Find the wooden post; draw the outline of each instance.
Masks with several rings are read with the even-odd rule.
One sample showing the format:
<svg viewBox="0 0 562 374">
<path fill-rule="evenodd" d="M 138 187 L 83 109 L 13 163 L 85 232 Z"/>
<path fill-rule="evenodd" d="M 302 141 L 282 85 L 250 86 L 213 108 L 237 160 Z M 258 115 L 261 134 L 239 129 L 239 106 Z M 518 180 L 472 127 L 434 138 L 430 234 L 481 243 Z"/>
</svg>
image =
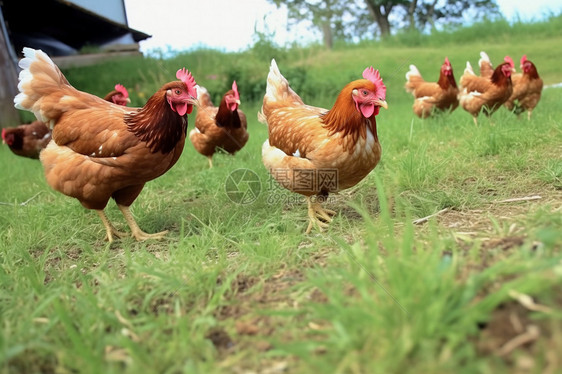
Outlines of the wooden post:
<svg viewBox="0 0 562 374">
<path fill-rule="evenodd" d="M 13 48 L 8 42 L 8 37 L 4 33 L 5 28 L 0 26 L 0 127 L 8 127 L 22 124 L 18 110 L 14 106 L 13 100 L 18 91 L 17 87 L 18 81 L 15 63 L 11 57 L 9 51 Z M 0 19 L 0 25 L 4 24 L 3 19 Z M 0 17 L 2 17 L 2 13 L 0 11 Z"/>
</svg>

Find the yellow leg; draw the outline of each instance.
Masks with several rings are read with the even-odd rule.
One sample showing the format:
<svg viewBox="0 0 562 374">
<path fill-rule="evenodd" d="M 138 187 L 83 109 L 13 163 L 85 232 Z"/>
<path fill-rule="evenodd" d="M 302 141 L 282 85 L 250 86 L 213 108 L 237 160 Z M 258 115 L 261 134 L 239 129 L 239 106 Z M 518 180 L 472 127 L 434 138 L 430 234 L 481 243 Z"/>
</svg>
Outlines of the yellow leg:
<svg viewBox="0 0 562 374">
<path fill-rule="evenodd" d="M 331 210 L 322 208 L 321 204 L 317 201 L 313 201 L 309 195 L 307 198 L 309 223 L 306 232 L 308 235 L 315 224 L 319 231 L 323 231 L 323 228 L 327 228 L 332 220 L 331 216 L 335 215 L 337 213 Z"/>
<path fill-rule="evenodd" d="M 213 167 L 212 156 L 208 156 L 209 167 L 211 168 Z"/>
<path fill-rule="evenodd" d="M 111 223 L 103 210 L 96 210 L 96 211 L 100 217 L 106 229 L 107 238 L 110 243 L 113 242 L 113 235 L 114 235 L 119 238 L 125 237 L 129 236 L 129 234 L 124 232 L 118 231 Z"/>
<path fill-rule="evenodd" d="M 167 230 L 162 232 L 151 234 L 146 233 L 141 230 L 132 215 L 128 206 L 121 205 L 117 204 L 118 208 L 120 209 L 124 216 L 131 230 L 133 237 L 138 241 L 143 241 L 149 239 L 162 239 L 168 232 Z"/>
</svg>

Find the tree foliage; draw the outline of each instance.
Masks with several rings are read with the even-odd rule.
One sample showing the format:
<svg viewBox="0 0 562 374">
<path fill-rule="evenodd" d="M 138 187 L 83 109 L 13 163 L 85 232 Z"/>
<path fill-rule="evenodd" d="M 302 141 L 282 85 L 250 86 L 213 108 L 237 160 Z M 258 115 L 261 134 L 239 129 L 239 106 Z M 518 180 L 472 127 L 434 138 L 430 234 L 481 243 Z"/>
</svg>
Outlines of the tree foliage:
<svg viewBox="0 0 562 374">
<path fill-rule="evenodd" d="M 490 18 L 499 15 L 499 7 L 494 0 L 449 0 L 443 1 L 431 0 L 427 1 L 421 0 L 414 11 L 415 27 L 423 31 L 428 27 L 434 28 L 438 25 L 454 24 L 458 24 L 462 23 L 468 19 L 482 19 L 486 17 Z"/>
<path fill-rule="evenodd" d="M 353 1 L 331 0 L 268 0 L 273 3 L 278 7 L 286 6 L 288 11 L 288 19 L 296 23 L 306 21 L 311 22 L 316 28 L 322 32 L 324 44 L 330 49 L 333 45 L 334 38 L 339 37 L 345 37 L 345 19 L 354 19 L 353 6 Z"/>
<path fill-rule="evenodd" d="M 288 11 L 288 18 L 294 24 L 304 21 L 308 21 L 322 33 L 324 44 L 330 49 L 333 45 L 334 39 L 351 40 L 358 38 L 362 39 L 366 37 L 375 38 L 389 36 L 393 30 L 405 28 L 416 29 L 423 31 L 436 27 L 460 24 L 471 19 L 492 18 L 500 13 L 496 0 L 267 0 L 279 7 L 285 6 Z"/>
<path fill-rule="evenodd" d="M 385 37 L 391 34 L 391 25 L 389 19 L 391 12 L 398 6 L 406 6 L 413 1 L 401 0 L 393 0 L 395 1 L 388 0 L 384 1 L 380 0 L 364 0 L 365 3 L 370 14 L 374 21 L 377 25 L 380 31 L 381 36 Z"/>
</svg>

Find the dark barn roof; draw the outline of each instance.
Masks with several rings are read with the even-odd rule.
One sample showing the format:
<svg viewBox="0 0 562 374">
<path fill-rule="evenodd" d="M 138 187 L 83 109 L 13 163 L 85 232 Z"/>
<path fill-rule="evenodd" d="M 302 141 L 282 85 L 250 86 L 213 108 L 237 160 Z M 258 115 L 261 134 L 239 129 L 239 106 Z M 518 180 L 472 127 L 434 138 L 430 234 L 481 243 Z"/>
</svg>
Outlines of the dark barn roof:
<svg viewBox="0 0 562 374">
<path fill-rule="evenodd" d="M 0 0 L 3 16 L 7 27 L 10 40 L 16 53 L 20 55 L 24 46 L 41 49 L 52 56 L 63 56 L 73 54 L 85 46 L 100 46 L 130 33 L 135 43 L 148 38 L 148 34 L 132 29 L 127 26 L 101 16 L 67 1 L 61 0 L 50 0 L 28 1 Z"/>
</svg>

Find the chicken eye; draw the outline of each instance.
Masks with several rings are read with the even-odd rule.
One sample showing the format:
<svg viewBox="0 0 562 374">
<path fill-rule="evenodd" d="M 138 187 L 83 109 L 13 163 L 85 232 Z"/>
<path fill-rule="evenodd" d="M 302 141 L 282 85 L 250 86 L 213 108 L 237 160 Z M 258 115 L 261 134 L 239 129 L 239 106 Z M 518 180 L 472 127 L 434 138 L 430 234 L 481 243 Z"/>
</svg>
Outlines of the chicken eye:
<svg viewBox="0 0 562 374">
<path fill-rule="evenodd" d="M 175 92 L 176 95 L 180 95 L 181 93 L 182 92 L 178 89 L 176 89 Z"/>
<path fill-rule="evenodd" d="M 368 95 L 368 91 L 364 90 L 363 89 L 362 93 L 365 97 L 366 96 Z"/>
</svg>

